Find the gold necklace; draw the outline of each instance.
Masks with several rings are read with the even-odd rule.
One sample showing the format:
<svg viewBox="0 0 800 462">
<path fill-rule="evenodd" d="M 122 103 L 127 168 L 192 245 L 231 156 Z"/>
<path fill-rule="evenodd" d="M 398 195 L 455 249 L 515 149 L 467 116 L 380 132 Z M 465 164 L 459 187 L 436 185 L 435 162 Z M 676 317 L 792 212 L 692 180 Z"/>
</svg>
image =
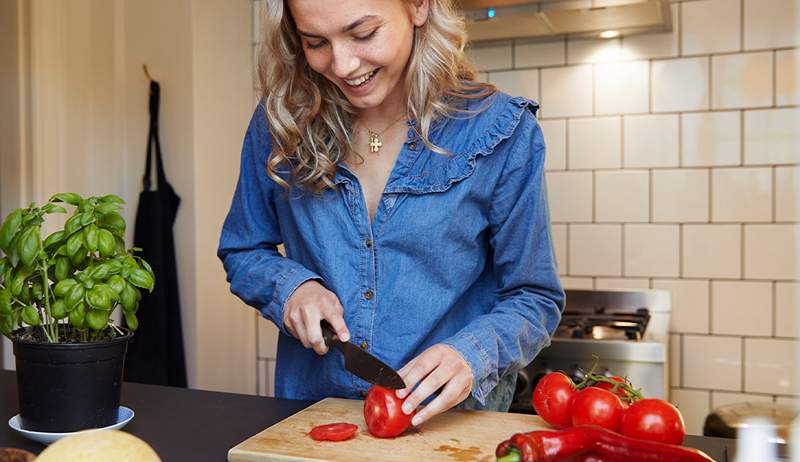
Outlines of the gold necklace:
<svg viewBox="0 0 800 462">
<path fill-rule="evenodd" d="M 380 137 L 383 133 L 402 119 L 406 117 L 405 113 L 383 129 L 377 132 L 365 127 L 368 133 L 368 146 L 369 152 L 374 153 L 378 153 L 383 144 Z"/>
</svg>

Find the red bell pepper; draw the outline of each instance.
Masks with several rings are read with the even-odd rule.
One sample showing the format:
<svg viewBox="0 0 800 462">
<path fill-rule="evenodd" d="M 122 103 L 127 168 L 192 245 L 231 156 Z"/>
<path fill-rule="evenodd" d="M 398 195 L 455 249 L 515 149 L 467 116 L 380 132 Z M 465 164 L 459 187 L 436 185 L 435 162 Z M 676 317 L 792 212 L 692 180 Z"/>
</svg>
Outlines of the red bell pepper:
<svg viewBox="0 0 800 462">
<path fill-rule="evenodd" d="M 597 461 L 608 462 L 715 462 L 710 457 L 701 451 L 676 445 L 631 438 L 594 425 L 584 425 L 557 431 L 538 431 L 514 434 L 510 440 L 500 443 L 496 449 L 497 461 L 506 462 L 579 462 Z M 515 458 L 512 449 L 517 449 L 519 456 Z"/>
</svg>

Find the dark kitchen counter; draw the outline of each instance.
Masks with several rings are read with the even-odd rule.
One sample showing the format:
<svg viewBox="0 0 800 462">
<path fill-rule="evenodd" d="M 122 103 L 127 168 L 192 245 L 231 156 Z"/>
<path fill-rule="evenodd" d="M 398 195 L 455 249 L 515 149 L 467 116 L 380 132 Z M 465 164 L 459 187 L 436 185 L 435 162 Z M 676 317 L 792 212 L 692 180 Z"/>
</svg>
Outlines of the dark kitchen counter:
<svg viewBox="0 0 800 462">
<path fill-rule="evenodd" d="M 229 449 L 265 428 L 307 407 L 313 402 L 277 399 L 247 395 L 205 391 L 130 383 L 124 383 L 122 390 L 122 404 L 134 410 L 136 416 L 124 429 L 148 442 L 164 461 L 223 462 L 227 460 L 227 453 Z M 0 371 L 0 417 L 4 422 L 0 431 L 0 447 L 12 447 L 25 449 L 38 454 L 45 446 L 29 441 L 8 427 L 7 420 L 18 413 L 16 373 L 9 371 Z M 732 461 L 731 453 L 735 446 L 735 440 L 694 436 L 687 436 L 685 445 L 701 449 L 719 462 Z"/>
</svg>

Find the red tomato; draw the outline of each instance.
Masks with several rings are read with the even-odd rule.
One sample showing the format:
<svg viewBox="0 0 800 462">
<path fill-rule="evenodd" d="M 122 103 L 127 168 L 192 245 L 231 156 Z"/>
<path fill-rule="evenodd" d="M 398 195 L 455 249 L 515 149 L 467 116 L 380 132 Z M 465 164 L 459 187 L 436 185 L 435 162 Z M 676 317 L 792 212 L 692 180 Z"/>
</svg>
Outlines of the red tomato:
<svg viewBox="0 0 800 462">
<path fill-rule="evenodd" d="M 607 390 L 595 387 L 588 387 L 577 392 L 572 402 L 571 411 L 573 426 L 588 424 L 594 424 L 619 433 L 621 422 L 625 408 L 619 397 Z"/>
<path fill-rule="evenodd" d="M 680 411 L 670 403 L 660 399 L 641 399 L 629 407 L 622 416 L 621 428 L 624 435 L 636 438 L 661 442 L 678 445 L 682 444 L 685 434 L 685 426 Z"/>
<path fill-rule="evenodd" d="M 611 390 L 615 385 L 611 383 L 605 382 L 598 382 L 593 386 L 611 391 Z M 628 394 L 622 387 L 618 387 L 615 393 L 622 399 L 627 398 Z M 625 383 L 625 379 L 618 376 L 612 376 L 608 378 L 616 382 L 621 383 Z"/>
<path fill-rule="evenodd" d="M 576 392 L 574 385 L 569 377 L 562 373 L 558 372 L 553 372 L 545 375 L 537 384 L 532 395 L 532 405 L 539 416 L 549 424 L 557 428 L 566 428 L 572 425 L 570 410 L 571 402 Z"/>
<path fill-rule="evenodd" d="M 315 427 L 309 432 L 309 436 L 316 441 L 342 441 L 352 438 L 356 433 L 358 429 L 357 425 L 349 423 L 333 423 L 329 424 L 321 425 Z"/>
<path fill-rule="evenodd" d="M 369 432 L 376 437 L 385 438 L 389 438 L 397 436 L 407 429 L 415 412 L 407 415 L 401 409 L 404 400 L 397 398 L 395 391 L 377 385 L 373 385 L 368 392 L 364 405 L 364 416 Z"/>
</svg>

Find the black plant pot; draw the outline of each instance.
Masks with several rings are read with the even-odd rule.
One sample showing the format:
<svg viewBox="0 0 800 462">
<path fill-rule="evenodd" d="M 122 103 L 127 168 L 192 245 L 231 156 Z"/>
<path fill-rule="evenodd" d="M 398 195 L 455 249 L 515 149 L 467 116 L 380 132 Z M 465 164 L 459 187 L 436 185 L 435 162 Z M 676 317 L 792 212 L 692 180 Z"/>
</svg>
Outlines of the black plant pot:
<svg viewBox="0 0 800 462">
<path fill-rule="evenodd" d="M 37 342 L 12 338 L 16 364 L 21 425 L 24 429 L 45 432 L 69 432 L 92 428 L 101 428 L 117 422 L 125 355 L 128 343 L 134 334 L 125 330 L 125 334 L 104 342 L 62 344 Z"/>
</svg>

